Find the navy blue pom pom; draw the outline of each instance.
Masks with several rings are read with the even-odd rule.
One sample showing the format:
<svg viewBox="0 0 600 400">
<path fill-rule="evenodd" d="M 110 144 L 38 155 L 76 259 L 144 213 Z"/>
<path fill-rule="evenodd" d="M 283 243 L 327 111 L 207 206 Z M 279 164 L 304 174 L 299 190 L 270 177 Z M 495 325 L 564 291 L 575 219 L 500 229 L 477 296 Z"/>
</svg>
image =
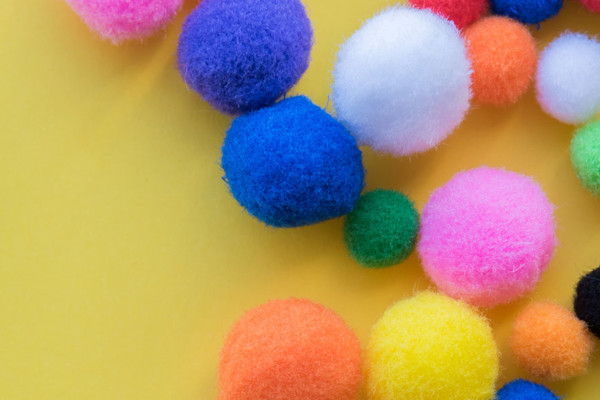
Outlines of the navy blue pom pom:
<svg viewBox="0 0 600 400">
<path fill-rule="evenodd" d="M 352 136 L 340 123 L 305 97 L 299 96 L 286 99 L 270 107 L 241 116 L 234 120 L 226 136 L 222 150 L 222 166 L 232 194 L 248 212 L 269 225 L 280 227 L 296 227 L 315 223 L 347 214 L 353 210 L 363 188 L 364 176 L 361 152 Z"/>
<path fill-rule="evenodd" d="M 556 15 L 561 9 L 563 4 L 563 0 L 491 0 L 491 6 L 493 13 L 510 17 L 526 24 L 537 24 L 547 19 Z"/>
<path fill-rule="evenodd" d="M 497 394 L 496 400 L 558 400 L 560 399 L 549 390 L 543 386 L 523 379 L 518 379 L 508 383 L 499 390 Z"/>
<path fill-rule="evenodd" d="M 177 54 L 180 73 L 187 85 L 199 93 L 208 102 L 219 111 L 230 114 L 239 114 L 270 105 L 283 95 L 297 82 L 308 67 L 312 40 L 312 27 L 300 0 L 203 0 L 185 21 L 179 41 Z"/>
</svg>

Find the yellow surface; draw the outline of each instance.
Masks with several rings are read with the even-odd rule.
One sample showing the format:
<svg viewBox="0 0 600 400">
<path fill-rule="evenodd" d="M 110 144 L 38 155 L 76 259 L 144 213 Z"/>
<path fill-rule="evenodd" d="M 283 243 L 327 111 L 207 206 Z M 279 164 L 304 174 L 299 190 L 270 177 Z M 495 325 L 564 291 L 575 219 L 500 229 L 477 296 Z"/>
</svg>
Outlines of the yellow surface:
<svg viewBox="0 0 600 400">
<path fill-rule="evenodd" d="M 217 393 L 216 378 L 218 354 L 228 328 L 243 311 L 274 297 L 305 296 L 339 311 L 365 344 L 370 327 L 391 303 L 430 285 L 414 255 L 402 266 L 380 271 L 364 271 L 348 257 L 341 239 L 341 219 L 297 230 L 270 230 L 247 215 L 232 199 L 220 177 L 220 144 L 230 119 L 214 111 L 184 86 L 175 68 L 174 53 L 182 17 L 195 5 L 192 0 L 165 33 L 145 43 L 115 47 L 96 38 L 61 0 L 5 0 L 0 2 L 0 96 L 0 398 L 9 400 L 128 399 L 214 399 Z M 600 201 L 589 195 L 577 181 L 569 164 L 568 147 L 572 129 L 542 114 L 531 92 L 518 105 L 505 109 L 475 108 L 458 131 L 435 151 L 410 159 L 394 159 L 365 152 L 368 188 L 384 187 L 403 190 L 422 208 L 430 192 L 460 170 L 481 165 L 501 166 L 537 177 L 556 206 L 560 247 L 532 298 L 556 300 L 569 307 L 573 286 L 581 272 L 600 264 Z M 305 0 L 317 34 L 311 67 L 294 92 L 306 93 L 322 106 L 327 104 L 336 47 L 368 17 L 392 1 Z M 568 0 L 561 16 L 534 30 L 542 45 L 565 28 L 600 33 L 600 15 L 593 15 Z M 501 383 L 524 374 L 515 366 L 506 344 L 513 319 L 528 299 L 488 312 L 502 353 Z M 600 357 L 596 355 L 588 376 L 551 387 L 571 400 L 597 400 L 600 375 Z"/>
</svg>

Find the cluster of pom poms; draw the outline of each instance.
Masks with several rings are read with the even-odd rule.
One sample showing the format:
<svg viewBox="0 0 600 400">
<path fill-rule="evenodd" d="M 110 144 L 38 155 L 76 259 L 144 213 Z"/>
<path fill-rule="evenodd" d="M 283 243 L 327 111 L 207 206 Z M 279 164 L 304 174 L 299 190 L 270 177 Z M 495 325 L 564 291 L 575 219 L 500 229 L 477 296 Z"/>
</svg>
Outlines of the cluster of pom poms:
<svg viewBox="0 0 600 400">
<path fill-rule="evenodd" d="M 89 27 L 103 37 L 117 44 L 125 40 L 142 39 L 151 35 L 163 28 L 175 15 L 182 5 L 183 0 L 65 0 L 86 23 Z"/>
<path fill-rule="evenodd" d="M 576 174 L 583 186 L 596 196 L 600 196 L 600 121 L 595 121 L 578 129 L 572 139 L 570 147 L 571 161 Z"/>
<path fill-rule="evenodd" d="M 600 338 L 600 268 L 596 268 L 596 269 L 588 273 L 581 278 L 577 285 L 574 301 L 574 310 L 578 318 L 586 323 L 588 328 L 596 337 Z"/>
<path fill-rule="evenodd" d="M 462 121 L 469 107 L 471 95 L 470 86 L 471 71 L 464 42 L 453 23 L 431 11 L 404 7 L 395 7 L 382 12 L 369 20 L 344 43 L 338 53 L 334 71 L 332 96 L 337 116 L 357 138 L 360 144 L 368 145 L 375 150 L 400 156 L 422 152 L 432 148 L 452 132 Z"/>
<path fill-rule="evenodd" d="M 516 319 L 510 341 L 512 352 L 518 364 L 534 377 L 552 380 L 563 380 L 579 376 L 586 371 L 593 344 L 584 322 L 580 321 L 574 314 L 561 306 L 551 302 L 539 302 L 528 305 Z"/>
<path fill-rule="evenodd" d="M 465 30 L 463 35 L 467 44 L 473 70 L 472 79 L 472 88 L 475 101 L 482 104 L 505 105 L 515 103 L 529 87 L 535 73 L 537 62 L 537 53 L 534 39 L 528 29 L 523 25 L 511 19 L 497 16 L 482 19 Z"/>
<path fill-rule="evenodd" d="M 365 362 L 367 391 L 370 400 L 445 400 L 450 399 L 473 400 L 490 400 L 494 398 L 496 380 L 498 373 L 498 354 L 491 330 L 486 320 L 463 303 L 438 294 L 423 292 L 412 298 L 400 301 L 390 308 L 373 327 L 367 349 Z"/>
<path fill-rule="evenodd" d="M 288 91 L 299 79 L 308 67 L 313 34 L 310 22 L 300 0 L 203 0 L 185 21 L 179 41 L 177 56 L 180 72 L 185 82 L 217 110 L 230 114 L 237 114 L 254 110 L 270 105 Z"/>
<path fill-rule="evenodd" d="M 600 43 L 585 35 L 577 33 L 566 33 L 551 42 L 541 53 L 537 72 L 536 85 L 538 102 L 546 113 L 563 122 L 571 124 L 578 124 L 587 122 L 595 116 L 600 110 L 600 60 Z"/>
<path fill-rule="evenodd" d="M 248 312 L 237 321 L 229 333 L 222 349 L 219 367 L 220 400 L 355 400 L 362 379 L 361 362 L 361 348 L 358 338 L 338 315 L 326 308 L 309 300 L 290 299 L 271 301 Z"/>
<path fill-rule="evenodd" d="M 419 227 L 419 216 L 412 202 L 402 193 L 391 190 L 376 190 L 364 194 L 359 200 L 354 210 L 346 218 L 344 226 L 344 239 L 351 255 L 362 265 L 368 267 L 388 267 L 399 263 L 406 259 L 414 250 Z"/>
<path fill-rule="evenodd" d="M 354 207 L 363 188 L 364 173 L 361 153 L 355 140 L 340 123 L 305 97 L 299 96 L 283 100 L 272 106 L 236 118 L 228 131 L 222 147 L 222 166 L 232 194 L 249 213 L 269 225 L 277 227 L 296 227 L 315 223 L 348 214 Z"/>
<path fill-rule="evenodd" d="M 504 385 L 498 392 L 495 400 L 559 400 L 559 397 L 555 395 L 547 388 L 539 384 L 522 379 L 518 379 Z"/>
<path fill-rule="evenodd" d="M 456 174 L 448 183 L 433 193 L 422 211 L 420 236 L 418 249 L 425 271 L 436 285 L 447 294 L 478 306 L 489 307 L 509 302 L 532 290 L 552 258 L 556 242 L 553 207 L 537 183 L 528 177 L 504 170 L 481 167 Z"/>
<path fill-rule="evenodd" d="M 185 20 L 177 49 L 178 68 L 185 83 L 214 108 L 226 114 L 239 115 L 228 130 L 222 149 L 223 176 L 235 198 L 251 215 L 274 227 L 298 227 L 345 215 L 344 239 L 351 255 L 365 267 L 387 267 L 405 260 L 417 245 L 427 275 L 447 296 L 426 292 L 394 304 L 373 327 L 366 354 L 366 389 L 371 400 L 492 400 L 558 400 L 546 387 L 524 380 L 511 381 L 495 394 L 494 388 L 498 372 L 498 353 L 488 322 L 463 301 L 486 308 L 511 301 L 533 288 L 549 263 L 556 243 L 552 205 L 534 180 L 514 173 L 484 167 L 460 173 L 430 196 L 421 219 L 412 202 L 403 193 L 379 189 L 360 196 L 364 183 L 363 157 L 356 142 L 399 157 L 422 152 L 437 146 L 464 120 L 472 98 L 479 103 L 505 106 L 519 100 L 536 74 L 536 94 L 542 109 L 565 124 L 589 123 L 600 111 L 600 43 L 582 34 L 566 33 L 548 45 L 537 64 L 535 41 L 524 24 L 537 24 L 559 13 L 564 0 L 478 0 L 407 0 L 412 7 L 393 7 L 370 19 L 342 45 L 335 64 L 332 97 L 339 122 L 303 95 L 276 102 L 293 87 L 308 68 L 313 40 L 312 25 L 300 0 L 203 0 Z M 220 400 L 356 400 L 361 382 L 361 349 L 357 337 L 337 314 L 307 299 L 273 300 L 246 313 L 232 328 L 223 346 L 219 368 Z M 593 345 L 587 329 L 600 338 L 600 267 L 581 278 L 575 291 L 574 314 L 554 303 L 532 303 L 516 319 L 510 342 L 515 359 L 532 377 L 556 380 L 566 379 L 585 373 Z M 182 6 L 183 0 L 65 0 L 94 32 L 115 43 L 146 38 L 164 28 Z M 593 193 L 600 196 L 600 121 L 579 128 L 571 143 L 571 159 L 578 179 Z M 587 9 L 600 13 L 599 0 L 580 0 Z M 489 8 L 498 16 L 482 18 Z"/>
</svg>

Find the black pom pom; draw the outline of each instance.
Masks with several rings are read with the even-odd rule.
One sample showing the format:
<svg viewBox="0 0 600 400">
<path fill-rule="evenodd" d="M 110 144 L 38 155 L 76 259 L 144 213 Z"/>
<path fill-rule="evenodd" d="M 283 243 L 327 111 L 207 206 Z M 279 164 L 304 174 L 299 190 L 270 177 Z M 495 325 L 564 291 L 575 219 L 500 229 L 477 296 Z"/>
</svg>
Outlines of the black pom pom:
<svg viewBox="0 0 600 400">
<path fill-rule="evenodd" d="M 585 322 L 592 333 L 596 336 L 600 338 L 600 267 L 592 271 L 582 277 L 577 285 L 574 303 L 574 310 L 578 318 Z"/>
</svg>

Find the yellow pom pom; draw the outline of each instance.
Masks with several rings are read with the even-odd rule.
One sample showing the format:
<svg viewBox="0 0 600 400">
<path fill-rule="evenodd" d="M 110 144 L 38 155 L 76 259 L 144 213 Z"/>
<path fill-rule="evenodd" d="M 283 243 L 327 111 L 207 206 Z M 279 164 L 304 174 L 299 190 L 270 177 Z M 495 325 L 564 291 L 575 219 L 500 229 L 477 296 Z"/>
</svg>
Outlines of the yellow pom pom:
<svg viewBox="0 0 600 400">
<path fill-rule="evenodd" d="M 495 383 L 498 373 L 498 351 L 487 321 L 464 303 L 430 292 L 423 292 L 412 298 L 401 301 L 392 306 L 373 327 L 366 357 L 367 390 L 371 400 L 489 400 L 495 397 Z"/>
</svg>

